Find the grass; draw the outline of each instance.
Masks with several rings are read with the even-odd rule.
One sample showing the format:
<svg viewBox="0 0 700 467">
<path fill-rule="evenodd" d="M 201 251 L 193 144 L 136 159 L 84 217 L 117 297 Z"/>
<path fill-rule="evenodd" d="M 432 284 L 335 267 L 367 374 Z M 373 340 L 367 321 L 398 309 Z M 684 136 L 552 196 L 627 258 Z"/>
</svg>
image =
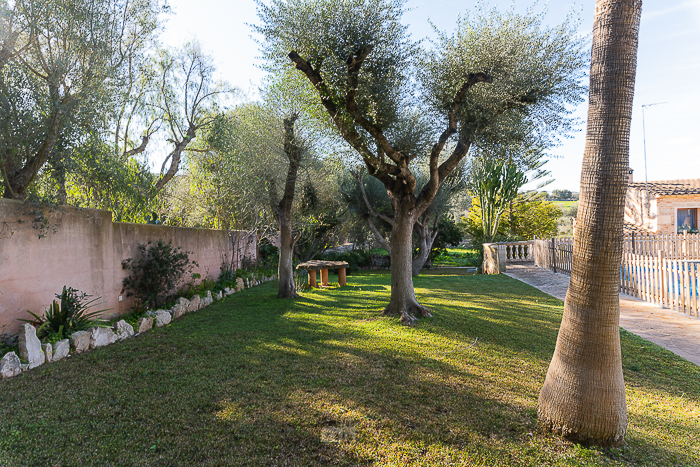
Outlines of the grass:
<svg viewBox="0 0 700 467">
<path fill-rule="evenodd" d="M 0 466 L 71 465 L 200 466 L 229 465 L 253 466 L 264 465 L 496 466 L 588 465 L 681 466 L 700 465 L 700 370 L 694 365 L 638 337 L 622 331 L 623 360 L 630 420 L 626 446 L 618 450 L 587 449 L 539 432 L 536 425 L 536 400 L 553 350 L 562 310 L 561 302 L 506 276 L 425 275 L 415 279 L 417 297 L 436 314 L 409 329 L 377 313 L 389 298 L 389 275 L 365 273 L 349 276 L 348 287 L 305 291 L 297 302 L 275 299 L 275 281 L 250 289 L 150 333 L 56 363 L 49 364 L 0 383 Z"/>
<path fill-rule="evenodd" d="M 563 210 L 567 210 L 571 208 L 571 207 L 579 201 L 575 200 L 570 200 L 568 201 L 552 201 L 552 203 L 556 205 L 562 209 Z"/>
<path fill-rule="evenodd" d="M 440 267 L 471 267 L 469 266 L 477 267 L 481 265 L 481 258 L 478 251 L 474 249 L 458 248 L 447 248 L 447 254 L 442 254 L 436 257 L 433 262 L 433 266 Z"/>
</svg>

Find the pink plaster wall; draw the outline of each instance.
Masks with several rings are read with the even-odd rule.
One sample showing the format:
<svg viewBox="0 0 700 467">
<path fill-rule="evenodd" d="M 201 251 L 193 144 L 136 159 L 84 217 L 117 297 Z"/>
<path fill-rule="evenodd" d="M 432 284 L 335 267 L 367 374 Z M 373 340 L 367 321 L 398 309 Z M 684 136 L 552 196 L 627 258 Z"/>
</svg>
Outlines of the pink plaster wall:
<svg viewBox="0 0 700 467">
<path fill-rule="evenodd" d="M 100 308 L 111 308 L 109 316 L 127 313 L 134 301 L 121 292 L 123 278 L 128 274 L 121 267 L 122 260 L 136 256 L 138 243 L 161 239 L 192 253 L 189 257 L 199 264 L 193 271 L 211 279 L 217 278 L 224 260 L 238 267 L 243 256 L 255 258 L 255 237 L 240 232 L 112 222 L 110 211 L 64 207 L 44 212 L 48 223 L 44 238 L 39 238 L 41 231 L 32 225 L 38 209 L 18 201 L 0 199 L 0 332 L 16 332 L 19 325 L 18 318 L 28 318 L 27 309 L 40 315 L 65 285 L 102 298 Z"/>
</svg>

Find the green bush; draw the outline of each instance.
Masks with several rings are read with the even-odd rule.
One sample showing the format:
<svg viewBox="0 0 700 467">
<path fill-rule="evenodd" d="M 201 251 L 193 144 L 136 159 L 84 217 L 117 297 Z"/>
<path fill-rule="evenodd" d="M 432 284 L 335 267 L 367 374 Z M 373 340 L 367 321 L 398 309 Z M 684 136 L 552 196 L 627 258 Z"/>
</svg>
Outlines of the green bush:
<svg viewBox="0 0 700 467">
<path fill-rule="evenodd" d="M 18 354 L 18 334 L 10 335 L 3 331 L 6 329 L 4 325 L 1 333 L 0 331 L 0 359 L 7 353 L 14 351 Z"/>
<path fill-rule="evenodd" d="M 68 337 L 75 332 L 98 326 L 105 326 L 107 321 L 97 318 L 102 313 L 109 310 L 89 311 L 100 298 L 88 299 L 92 296 L 72 288 L 64 286 L 61 294 L 55 294 L 60 301 L 53 300 L 52 304 L 45 312 L 43 317 L 29 311 L 27 312 L 35 319 L 19 321 L 29 322 L 37 327 L 37 336 L 50 342 L 56 342 Z"/>
<path fill-rule="evenodd" d="M 199 264 L 189 259 L 190 252 L 183 251 L 180 247 L 174 248 L 170 242 L 166 243 L 160 239 L 154 243 L 149 240 L 147 244 L 138 244 L 139 258 L 130 258 L 122 262 L 122 267 L 131 271 L 130 275 L 123 280 L 123 291 L 128 291 L 127 296 L 135 296 L 139 302 L 137 306 L 141 305 L 152 308 L 159 306 L 166 300 L 168 296 L 182 280 L 185 275 L 191 272 L 194 266 Z"/>
<path fill-rule="evenodd" d="M 456 223 L 450 217 L 443 217 L 439 220 L 438 227 L 438 233 L 433 243 L 429 257 L 432 262 L 434 260 L 439 256 L 447 254 L 447 246 L 457 247 L 462 241 L 462 232 Z"/>
<path fill-rule="evenodd" d="M 361 268 L 369 268 L 371 265 L 371 254 L 362 250 L 351 250 L 346 252 L 330 252 L 324 253 L 322 259 L 330 261 L 344 261 L 348 263 L 347 272 L 353 272 L 358 270 Z"/>
</svg>

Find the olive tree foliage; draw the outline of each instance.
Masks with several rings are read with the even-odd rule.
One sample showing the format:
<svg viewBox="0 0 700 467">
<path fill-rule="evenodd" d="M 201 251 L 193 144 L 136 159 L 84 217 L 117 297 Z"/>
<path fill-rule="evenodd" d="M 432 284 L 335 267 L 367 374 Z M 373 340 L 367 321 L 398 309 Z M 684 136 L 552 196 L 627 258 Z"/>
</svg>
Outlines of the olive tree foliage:
<svg viewBox="0 0 700 467">
<path fill-rule="evenodd" d="M 166 131 L 166 139 L 171 148 L 160 169 L 160 177 L 155 187 L 159 190 L 174 177 L 178 170 L 183 153 L 197 136 L 198 132 L 212 124 L 220 110 L 220 97 L 233 91 L 228 84 L 214 79 L 215 69 L 212 58 L 203 52 L 198 42 L 188 42 L 178 51 L 161 50 L 157 59 L 158 83 L 159 91 L 153 106 L 159 113 Z"/>
<path fill-rule="evenodd" d="M 490 133 L 493 138 L 517 121 L 530 120 L 543 144 L 550 144 L 554 133 L 568 130 L 572 124 L 569 105 L 581 102 L 582 79 L 586 61 L 583 42 L 575 33 L 576 24 L 572 17 L 556 28 L 544 28 L 541 15 L 490 10 L 460 17 L 454 34 L 441 33 L 429 51 L 411 40 L 401 22 L 404 6 L 403 0 L 271 0 L 269 4 L 258 3 L 260 23 L 255 29 L 264 37 L 263 54 L 272 69 L 296 68 L 314 88 L 321 104 L 340 135 L 360 155 L 368 173 L 382 182 L 392 203 L 394 218 L 391 239 L 392 298 L 383 313 L 400 316 L 403 323 L 414 323 L 417 317 L 431 314 L 416 301 L 411 274 L 413 225 L 430 205 L 443 182 L 467 154 L 472 143 L 482 134 Z M 421 186 L 411 164 L 419 158 L 427 158 L 429 179 Z"/>
<path fill-rule="evenodd" d="M 35 176 L 50 168 L 62 190 L 58 193 L 59 201 L 65 200 L 65 178 L 69 159 L 87 153 L 78 149 L 91 137 L 109 133 L 115 104 L 119 99 L 131 63 L 147 48 L 157 29 L 159 16 L 164 11 L 156 0 L 76 0 L 17 0 L 13 2 L 2 0 L 0 4 L 0 150 L 0 174 L 4 186 L 3 197 L 25 199 Z"/>
<path fill-rule="evenodd" d="M 365 169 L 355 170 L 349 169 L 350 177 L 345 182 L 342 192 L 350 213 L 363 221 L 379 245 L 391 254 L 390 234 L 394 224 L 393 211 L 390 200 L 383 185 L 375 178 L 365 176 Z M 413 237 L 414 252 L 411 270 L 413 276 L 418 276 L 429 258 L 434 243 L 440 231 L 440 222 L 442 218 L 462 204 L 467 196 L 467 171 L 463 162 L 449 175 L 441 185 L 434 199 L 427 209 L 418 217 L 414 224 Z M 418 186 L 422 186 L 428 179 L 427 168 L 413 168 L 418 181 Z"/>
</svg>

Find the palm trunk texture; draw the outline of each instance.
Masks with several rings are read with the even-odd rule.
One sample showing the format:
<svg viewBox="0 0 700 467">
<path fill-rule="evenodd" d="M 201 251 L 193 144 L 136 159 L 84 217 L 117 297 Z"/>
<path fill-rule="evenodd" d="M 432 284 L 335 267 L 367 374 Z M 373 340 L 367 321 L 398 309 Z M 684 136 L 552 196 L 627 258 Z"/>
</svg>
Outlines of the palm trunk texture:
<svg viewBox="0 0 700 467">
<path fill-rule="evenodd" d="M 574 244 L 572 273 L 555 350 L 538 402 L 538 417 L 542 426 L 570 440 L 587 445 L 614 446 L 623 444 L 627 426 L 627 413 L 622 369 L 619 327 L 619 284 L 622 253 L 623 221 L 629 154 L 629 136 L 635 80 L 638 34 L 642 0 L 598 0 L 596 4 L 593 34 L 587 131 L 581 181 L 578 219 Z"/>
</svg>

